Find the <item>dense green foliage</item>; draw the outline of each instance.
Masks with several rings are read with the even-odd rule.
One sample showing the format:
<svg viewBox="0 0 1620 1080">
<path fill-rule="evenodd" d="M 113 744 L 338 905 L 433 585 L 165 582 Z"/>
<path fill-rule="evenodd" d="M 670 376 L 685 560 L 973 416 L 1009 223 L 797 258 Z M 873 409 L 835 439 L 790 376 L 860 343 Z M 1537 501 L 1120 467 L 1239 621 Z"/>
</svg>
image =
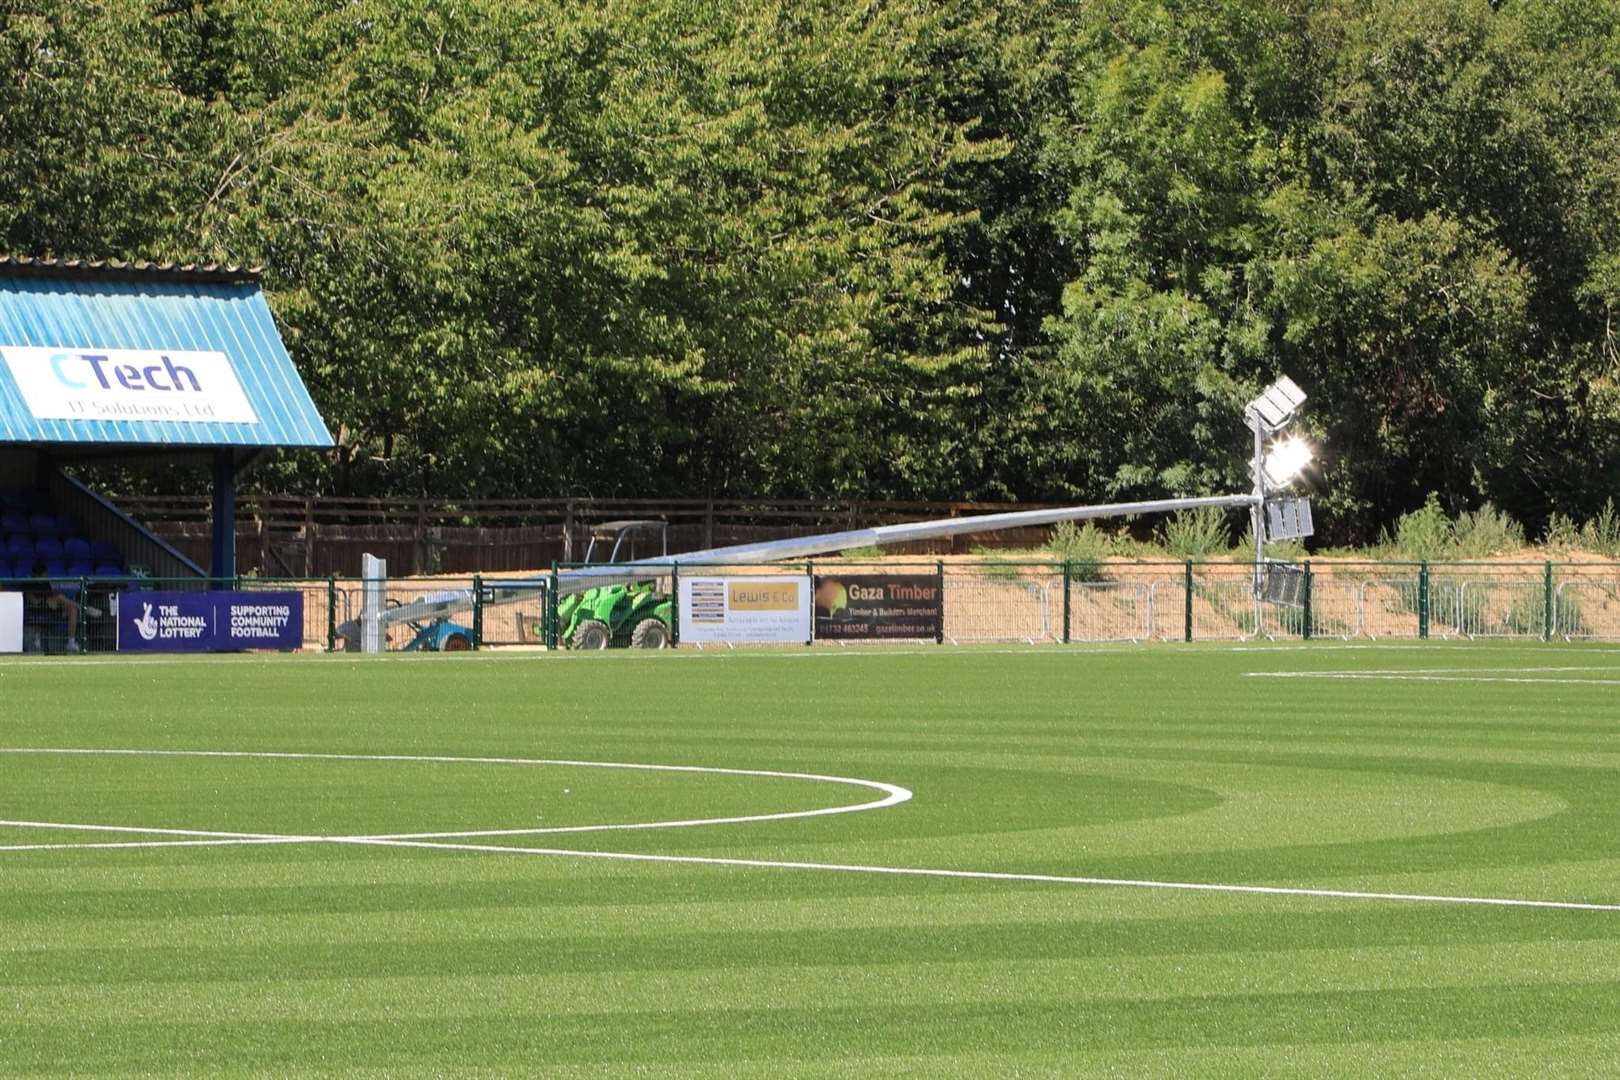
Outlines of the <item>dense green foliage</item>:
<svg viewBox="0 0 1620 1080">
<path fill-rule="evenodd" d="M 0 1059 L 12 1075 L 748 1077 L 1224 1076 L 1594 1076 L 1620 1053 L 1620 912 L 858 873 L 850 865 L 1612 904 L 1620 900 L 1620 799 L 1612 656 L 1601 648 L 1433 644 L 1419 649 L 1062 648 L 628 654 L 586 657 L 229 658 L 0 664 L 0 846 L 70 845 L 0 852 Z M 773 813 L 873 802 L 881 793 L 837 783 L 556 765 L 62 753 L 77 748 L 519 757 L 812 772 L 899 784 L 915 794 L 907 803 L 850 814 L 693 827 L 438 839 L 477 851 L 317 842 L 102 848 L 79 845 L 186 842 L 170 834 L 21 827 L 18 822 L 252 832 L 295 838 L 604 825 Z M 606 860 L 568 852 L 781 861 L 821 869 Z"/>
<path fill-rule="evenodd" d="M 1369 539 L 1436 490 L 1451 513 L 1492 501 L 1538 532 L 1554 510 L 1586 519 L 1620 482 L 1620 6 L 1612 0 L 1036 0 L 1015 6 L 982 0 L 591 0 L 119 0 L 1 0 L 0 247 L 36 254 L 226 260 L 263 265 L 289 344 L 343 445 L 337 459 L 291 461 L 263 482 L 349 492 L 1089 498 L 1208 492 L 1243 481 L 1241 401 L 1281 370 L 1313 392 L 1324 522 L 1337 539 Z"/>
</svg>

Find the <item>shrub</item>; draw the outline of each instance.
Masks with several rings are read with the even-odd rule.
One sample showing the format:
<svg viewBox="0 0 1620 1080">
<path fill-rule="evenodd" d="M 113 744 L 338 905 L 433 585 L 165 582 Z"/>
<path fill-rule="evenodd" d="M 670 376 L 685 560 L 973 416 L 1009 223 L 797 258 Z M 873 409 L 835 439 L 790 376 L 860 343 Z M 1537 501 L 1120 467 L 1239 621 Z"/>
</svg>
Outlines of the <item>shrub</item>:
<svg viewBox="0 0 1620 1080">
<path fill-rule="evenodd" d="M 1199 559 L 1227 551 L 1231 545 L 1231 535 L 1225 512 L 1219 509 L 1206 507 L 1197 510 L 1177 512 L 1165 522 L 1161 531 L 1161 542 L 1170 554 L 1180 559 Z"/>
<path fill-rule="evenodd" d="M 1452 554 L 1466 558 L 1475 558 L 1521 550 L 1525 544 L 1525 533 L 1523 527 L 1506 513 L 1487 501 L 1478 511 L 1460 514 L 1452 526 Z"/>
<path fill-rule="evenodd" d="M 978 570 L 988 579 L 1005 582 L 1018 582 L 1024 579 L 1024 565 L 1022 561 L 990 549 L 982 547 L 974 547 L 973 554 L 983 560 Z"/>
<path fill-rule="evenodd" d="M 1393 543 L 1407 557 L 1421 562 L 1438 559 L 1446 555 L 1452 546 L 1454 535 L 1452 523 L 1439 503 L 1438 496 L 1431 492 L 1422 507 L 1402 515 L 1398 520 Z"/>
<path fill-rule="evenodd" d="M 1081 525 L 1071 522 L 1060 523 L 1053 529 L 1050 546 L 1068 567 L 1072 579 L 1084 583 L 1104 580 L 1103 561 L 1110 554 L 1113 546 L 1112 538 L 1089 521 Z"/>
<path fill-rule="evenodd" d="M 1544 546 L 1555 550 L 1568 551 L 1577 548 L 1581 543 L 1581 530 L 1569 516 L 1559 513 L 1553 513 L 1549 519 L 1543 539 Z"/>
<path fill-rule="evenodd" d="M 1597 516 L 1587 521 L 1580 530 L 1581 546 L 1590 551 L 1612 557 L 1620 557 L 1620 517 L 1613 498 L 1607 500 Z"/>
</svg>

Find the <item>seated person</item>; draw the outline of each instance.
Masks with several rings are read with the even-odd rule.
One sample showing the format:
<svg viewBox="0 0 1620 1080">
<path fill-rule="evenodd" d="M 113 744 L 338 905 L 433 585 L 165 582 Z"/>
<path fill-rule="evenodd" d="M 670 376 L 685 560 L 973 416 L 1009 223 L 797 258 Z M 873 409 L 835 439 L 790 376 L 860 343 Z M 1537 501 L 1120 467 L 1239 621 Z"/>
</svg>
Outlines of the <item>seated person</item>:
<svg viewBox="0 0 1620 1080">
<path fill-rule="evenodd" d="M 53 582 L 42 581 L 43 588 L 37 586 L 26 592 L 25 604 L 36 617 L 30 621 L 37 623 L 50 621 L 50 615 L 59 614 L 65 617 L 67 633 L 65 649 L 70 652 L 80 651 L 74 634 L 80 623 L 80 605 L 63 592 Z M 43 561 L 35 564 L 33 572 L 34 577 L 43 579 L 48 571 Z"/>
</svg>

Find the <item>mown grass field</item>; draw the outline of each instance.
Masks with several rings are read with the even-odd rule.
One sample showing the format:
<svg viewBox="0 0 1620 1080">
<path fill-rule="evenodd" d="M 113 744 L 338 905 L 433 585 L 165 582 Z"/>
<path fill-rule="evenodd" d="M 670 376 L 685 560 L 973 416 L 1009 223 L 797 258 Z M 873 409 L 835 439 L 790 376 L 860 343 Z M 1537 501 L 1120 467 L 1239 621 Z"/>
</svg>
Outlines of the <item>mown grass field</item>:
<svg viewBox="0 0 1620 1080">
<path fill-rule="evenodd" d="M 1620 649 L 1433 644 L 1417 647 L 1145 648 L 702 654 L 0 662 L 0 950 L 0 1073 L 708 1075 L 1603 1075 L 1620 1067 L 1620 911 L 893 874 L 897 868 L 1620 905 Z M 861 812 L 675 827 L 559 832 L 378 842 L 376 836 L 552 829 L 788 814 L 888 800 Z M 606 768 L 581 762 L 763 770 L 875 781 L 893 789 L 791 777 Z M 566 851 L 809 864 L 817 868 L 585 858 Z M 354 758 L 55 753 L 105 749 L 349 755 Z M 373 756 L 566 760 L 576 764 L 377 759 Z"/>
</svg>

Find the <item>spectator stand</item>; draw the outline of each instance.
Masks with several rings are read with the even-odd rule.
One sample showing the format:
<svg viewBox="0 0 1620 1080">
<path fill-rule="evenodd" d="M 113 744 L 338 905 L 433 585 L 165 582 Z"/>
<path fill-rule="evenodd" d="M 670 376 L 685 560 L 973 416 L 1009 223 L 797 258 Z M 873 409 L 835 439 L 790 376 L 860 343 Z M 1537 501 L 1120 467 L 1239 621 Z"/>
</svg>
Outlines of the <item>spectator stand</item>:
<svg viewBox="0 0 1620 1080">
<path fill-rule="evenodd" d="M 229 589 L 234 583 L 236 481 L 250 465 L 278 449 L 331 447 L 333 441 L 284 347 L 255 272 L 234 267 L 72 262 L 0 256 L 0 590 L 26 594 L 24 648 L 47 653 L 115 647 L 118 593 L 146 579 L 163 580 L 165 589 Z M 111 464 L 135 469 L 194 470 L 209 478 L 214 524 L 207 567 L 198 564 L 119 509 L 75 475 L 86 464 Z"/>
</svg>

